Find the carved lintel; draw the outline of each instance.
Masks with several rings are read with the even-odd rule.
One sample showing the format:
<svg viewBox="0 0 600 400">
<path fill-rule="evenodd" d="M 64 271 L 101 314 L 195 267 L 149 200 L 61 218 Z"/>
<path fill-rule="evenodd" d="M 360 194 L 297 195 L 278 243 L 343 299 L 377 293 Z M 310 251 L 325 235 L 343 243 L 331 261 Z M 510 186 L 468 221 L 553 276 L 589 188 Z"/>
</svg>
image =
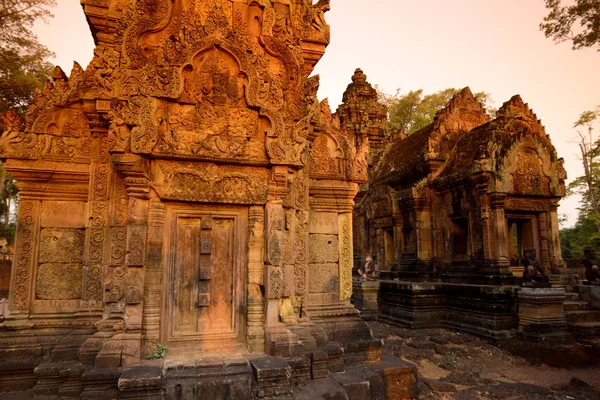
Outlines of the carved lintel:
<svg viewBox="0 0 600 400">
<path fill-rule="evenodd" d="M 310 206 L 314 211 L 327 212 L 352 212 L 354 205 L 354 198 L 358 190 L 358 184 L 350 182 L 327 180 L 317 180 L 311 179 L 310 184 Z"/>
<path fill-rule="evenodd" d="M 17 181 L 21 199 L 30 198 L 49 200 L 62 200 L 87 201 L 89 188 L 90 170 L 89 164 L 64 163 L 60 162 L 36 160 L 38 161 L 30 161 L 11 159 L 3 163 L 3 168 L 10 173 Z"/>
</svg>

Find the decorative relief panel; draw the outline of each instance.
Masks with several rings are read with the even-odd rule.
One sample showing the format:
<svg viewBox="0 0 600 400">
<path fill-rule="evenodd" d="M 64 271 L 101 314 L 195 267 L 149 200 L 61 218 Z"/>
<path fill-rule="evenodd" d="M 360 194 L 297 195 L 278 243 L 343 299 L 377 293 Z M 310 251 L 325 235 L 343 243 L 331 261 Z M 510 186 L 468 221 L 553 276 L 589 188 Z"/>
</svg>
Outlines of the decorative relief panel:
<svg viewBox="0 0 600 400">
<path fill-rule="evenodd" d="M 310 293 L 324 293 L 339 292 L 339 277 L 338 264 L 334 263 L 329 263 L 325 264 L 309 264 L 309 283 Z"/>
<path fill-rule="evenodd" d="M 79 229 L 45 228 L 40 231 L 39 248 L 39 263 L 81 263 L 83 258 L 84 230 Z"/>
<path fill-rule="evenodd" d="M 268 170 L 249 167 L 219 166 L 212 164 L 179 163 L 164 161 L 156 161 L 152 166 L 154 181 L 153 186 L 163 199 L 217 203 L 242 204 L 265 204 L 267 197 Z"/>
<path fill-rule="evenodd" d="M 525 149 L 517 155 L 516 169 L 512 176 L 512 192 L 516 194 L 539 195 L 550 195 L 550 180 L 544 173 L 541 159 L 534 150 Z"/>
<path fill-rule="evenodd" d="M 309 237 L 309 263 L 337 263 L 339 258 L 338 254 L 339 250 L 338 235 L 310 234 Z"/>
<path fill-rule="evenodd" d="M 36 285 L 36 298 L 42 300 L 61 300 L 80 299 L 82 292 L 82 263 L 75 264 L 63 263 L 44 263 L 39 265 L 37 274 Z"/>
</svg>

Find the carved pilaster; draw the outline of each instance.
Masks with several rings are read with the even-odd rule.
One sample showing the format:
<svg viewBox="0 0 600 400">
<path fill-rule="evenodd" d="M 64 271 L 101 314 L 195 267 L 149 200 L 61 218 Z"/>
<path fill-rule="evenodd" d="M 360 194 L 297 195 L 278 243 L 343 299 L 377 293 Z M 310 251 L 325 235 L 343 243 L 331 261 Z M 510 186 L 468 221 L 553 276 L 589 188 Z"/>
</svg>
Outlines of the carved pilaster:
<svg viewBox="0 0 600 400">
<path fill-rule="evenodd" d="M 550 231 L 551 255 L 550 253 L 551 264 L 553 268 L 565 268 L 565 263 L 562 257 L 561 245 L 560 244 L 559 230 L 558 211 L 557 213 L 558 205 L 558 200 L 554 200 L 551 204 L 551 210 L 549 214 L 550 220 L 549 227 Z"/>
<path fill-rule="evenodd" d="M 340 287 L 340 300 L 345 301 L 349 300 L 352 294 L 352 270 L 353 260 L 352 237 L 352 228 L 351 226 L 352 214 L 348 213 L 339 214 L 339 237 L 338 241 L 339 245 L 339 265 Z"/>
<path fill-rule="evenodd" d="M 543 212 L 538 215 L 538 226 L 539 248 L 539 260 L 542 268 L 546 271 L 550 272 L 550 261 L 548 231 L 549 229 L 548 214 Z"/>
<path fill-rule="evenodd" d="M 37 247 L 39 227 L 40 202 L 33 200 L 21 200 L 18 213 L 17 235 L 16 240 L 10 292 L 11 314 L 21 310 L 25 311 L 31 308 L 32 293 L 34 280 L 35 268 L 37 261 L 37 255 L 35 250 Z"/>
<path fill-rule="evenodd" d="M 492 242 L 491 256 L 493 260 L 498 260 L 498 265 L 502 267 L 508 267 L 509 263 L 508 248 L 508 236 L 507 227 L 504 210 L 504 201 L 507 195 L 503 193 L 496 193 L 491 196 L 491 208 L 494 239 Z"/>
<path fill-rule="evenodd" d="M 165 207 L 156 194 L 153 194 L 148 206 L 148 229 L 146 253 L 146 258 L 144 266 L 144 296 L 142 325 L 143 353 L 147 352 L 158 342 L 160 334 L 160 318 L 162 294 L 163 258 L 163 249 L 165 218 Z"/>
<path fill-rule="evenodd" d="M 254 206 L 249 209 L 248 273 L 248 312 L 247 321 L 248 325 L 247 342 L 248 350 L 252 352 L 264 352 L 264 325 L 265 319 L 263 298 L 261 288 L 264 284 L 264 208 L 259 206 Z"/>
</svg>

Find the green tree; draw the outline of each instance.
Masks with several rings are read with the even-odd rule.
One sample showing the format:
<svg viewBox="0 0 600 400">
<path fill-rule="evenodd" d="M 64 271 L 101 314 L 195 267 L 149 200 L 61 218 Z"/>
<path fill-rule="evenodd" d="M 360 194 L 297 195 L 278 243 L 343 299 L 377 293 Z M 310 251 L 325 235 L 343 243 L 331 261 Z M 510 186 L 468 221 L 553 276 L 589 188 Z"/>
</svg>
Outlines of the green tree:
<svg viewBox="0 0 600 400">
<path fill-rule="evenodd" d="M 598 158 L 600 155 L 600 141 L 594 137 L 594 128 L 596 123 L 600 117 L 600 112 L 596 111 L 584 111 L 574 125 L 579 137 L 579 146 L 581 154 L 581 158 L 584 169 L 584 175 L 577 177 L 571 181 L 567 187 L 567 195 L 571 195 L 576 194 L 581 196 L 581 200 L 579 209 L 580 217 L 587 218 L 592 218 L 596 220 L 597 232 L 600 232 L 600 194 L 598 190 L 600 189 L 600 162 Z"/>
<path fill-rule="evenodd" d="M 48 9 L 56 4 L 55 0 L 0 0 L 0 114 L 11 108 L 22 114 L 29 101 L 33 98 L 35 90 L 42 87 L 50 74 L 52 66 L 46 59 L 53 55 L 46 47 L 41 44 L 31 30 L 35 20 L 45 20 L 53 15 Z M 0 236 L 6 237 L 11 244 L 14 237 L 15 224 L 10 221 L 10 213 L 15 208 L 18 198 L 15 180 L 0 167 Z M 4 130 L 0 119 L 0 133 Z"/>
<path fill-rule="evenodd" d="M 584 174 L 573 179 L 567 186 L 567 196 L 576 195 L 580 196 L 577 221 L 573 227 L 560 229 L 561 246 L 564 258 L 581 258 L 585 247 L 591 246 L 600 250 L 600 140 L 594 136 L 594 130 L 600 120 L 600 110 L 596 111 L 586 111 L 582 113 L 574 125 L 579 138 L 578 144 L 581 152 L 581 159 L 584 170 Z"/>
<path fill-rule="evenodd" d="M 433 120 L 437 112 L 445 106 L 448 102 L 460 90 L 453 88 L 448 88 L 432 94 L 424 95 L 423 90 L 421 89 L 404 94 L 398 89 L 395 95 L 386 94 L 378 89 L 380 101 L 388 107 L 388 126 L 394 131 L 403 133 L 409 135 L 430 124 Z M 484 106 L 491 108 L 491 100 L 489 94 L 483 92 L 479 92 L 474 95 L 481 101 Z"/>
<path fill-rule="evenodd" d="M 589 47 L 598 46 L 598 51 L 600 51 L 600 0 L 575 0 L 575 4 L 563 6 L 561 0 L 545 0 L 545 5 L 549 12 L 540 25 L 540 30 L 542 30 L 547 38 L 551 38 L 556 42 L 571 41 L 573 50 Z"/>
<path fill-rule="evenodd" d="M 46 59 L 54 54 L 41 44 L 31 30 L 34 22 L 39 19 L 44 20 L 52 16 L 49 7 L 56 5 L 55 0 L 0 0 L 0 114 L 10 108 L 14 108 L 19 112 L 23 112 L 24 108 L 31 99 L 36 88 L 41 88 L 49 76 L 52 66 Z"/>
</svg>

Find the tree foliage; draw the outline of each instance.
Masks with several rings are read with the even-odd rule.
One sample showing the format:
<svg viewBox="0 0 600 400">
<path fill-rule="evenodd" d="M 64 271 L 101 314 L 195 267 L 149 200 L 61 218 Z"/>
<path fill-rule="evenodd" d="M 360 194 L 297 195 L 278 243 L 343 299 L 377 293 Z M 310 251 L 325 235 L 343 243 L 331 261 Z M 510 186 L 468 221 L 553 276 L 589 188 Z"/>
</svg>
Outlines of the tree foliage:
<svg viewBox="0 0 600 400">
<path fill-rule="evenodd" d="M 49 49 L 41 44 L 31 30 L 34 23 L 38 20 L 45 20 L 53 15 L 48 9 L 56 4 L 55 0 L 0 0 L 0 114 L 13 107 L 17 112 L 23 112 L 28 103 L 33 97 L 35 90 L 42 87 L 49 76 L 52 66 L 46 59 L 52 55 Z M 14 237 L 15 225 L 10 219 L 11 211 L 14 211 L 18 198 L 15 180 L 0 167 L 0 236 L 6 237 L 11 244 Z M 4 129 L 0 121 L 0 132 Z"/>
<path fill-rule="evenodd" d="M 567 196 L 580 195 L 580 203 L 577 221 L 572 228 L 562 228 L 560 232 L 561 246 L 564 258 L 581 258 L 583 254 L 583 248 L 590 246 L 600 250 L 600 139 L 595 137 L 594 130 L 600 121 L 600 110 L 596 111 L 584 111 L 574 125 L 579 137 L 579 145 L 581 152 L 581 160 L 584 167 L 584 174 L 573 179 L 567 186 Z"/>
<path fill-rule="evenodd" d="M 577 49 L 597 46 L 600 52 L 600 0 L 575 0 L 575 4 L 562 6 L 562 0 L 545 0 L 546 7 L 549 11 L 548 15 L 544 18 L 544 22 L 540 24 L 540 30 L 542 30 L 547 38 L 551 38 L 556 42 L 572 41 L 573 50 Z"/>
<path fill-rule="evenodd" d="M 14 108 L 18 111 L 22 111 L 32 97 L 36 88 L 42 87 L 53 66 L 45 60 L 53 55 L 47 48 L 41 44 L 31 30 L 34 22 L 40 19 L 44 20 L 52 16 L 49 10 L 50 7 L 56 5 L 55 0 L 0 0 L 0 113 L 9 108 Z"/>
<path fill-rule="evenodd" d="M 433 120 L 437 112 L 445 106 L 448 102 L 460 90 L 453 88 L 449 88 L 430 94 L 424 94 L 423 90 L 421 89 L 404 94 L 398 89 L 395 95 L 390 95 L 378 90 L 380 99 L 388 108 L 388 125 L 392 131 L 399 132 L 409 135 L 430 124 Z M 491 100 L 489 94 L 483 92 L 479 92 L 474 95 L 481 101 L 484 106 L 491 108 Z"/>
</svg>

